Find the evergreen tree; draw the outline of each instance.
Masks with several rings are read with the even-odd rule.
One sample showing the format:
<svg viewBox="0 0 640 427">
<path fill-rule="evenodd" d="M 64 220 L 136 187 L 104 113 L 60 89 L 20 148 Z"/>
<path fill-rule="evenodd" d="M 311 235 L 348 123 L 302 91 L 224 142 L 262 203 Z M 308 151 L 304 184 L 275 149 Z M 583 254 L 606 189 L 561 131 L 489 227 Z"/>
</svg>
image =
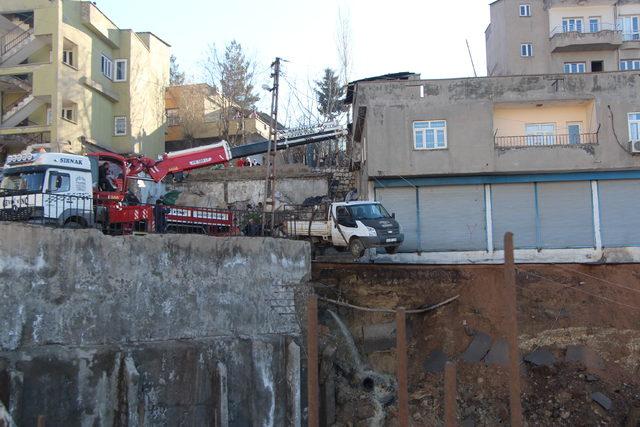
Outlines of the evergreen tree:
<svg viewBox="0 0 640 427">
<path fill-rule="evenodd" d="M 185 82 L 185 73 L 180 71 L 180 68 L 177 62 L 177 58 L 173 55 L 171 55 L 170 60 L 170 86 L 183 85 Z"/>
<path fill-rule="evenodd" d="M 253 92 L 254 65 L 252 61 L 248 60 L 242 50 L 241 44 L 234 40 L 226 46 L 223 58 L 217 60 L 217 66 L 219 70 L 219 86 L 223 97 L 235 104 L 242 110 L 247 110 L 252 109 L 259 100 L 259 96 Z"/>
<path fill-rule="evenodd" d="M 315 91 L 318 102 L 318 112 L 328 121 L 334 120 L 338 116 L 345 111 L 342 100 L 345 91 L 344 86 L 340 84 L 339 77 L 334 70 L 327 68 L 324 72 L 323 80 L 315 81 L 316 86 Z"/>
</svg>

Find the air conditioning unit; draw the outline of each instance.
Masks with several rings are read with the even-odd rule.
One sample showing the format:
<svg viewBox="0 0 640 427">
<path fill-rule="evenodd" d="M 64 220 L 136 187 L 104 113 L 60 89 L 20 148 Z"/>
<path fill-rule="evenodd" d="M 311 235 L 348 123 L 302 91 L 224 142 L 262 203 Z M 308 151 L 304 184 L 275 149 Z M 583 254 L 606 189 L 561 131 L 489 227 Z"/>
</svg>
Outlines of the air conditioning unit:
<svg viewBox="0 0 640 427">
<path fill-rule="evenodd" d="M 634 153 L 640 153 L 640 140 L 636 140 L 638 141 L 631 141 L 631 152 Z"/>
</svg>

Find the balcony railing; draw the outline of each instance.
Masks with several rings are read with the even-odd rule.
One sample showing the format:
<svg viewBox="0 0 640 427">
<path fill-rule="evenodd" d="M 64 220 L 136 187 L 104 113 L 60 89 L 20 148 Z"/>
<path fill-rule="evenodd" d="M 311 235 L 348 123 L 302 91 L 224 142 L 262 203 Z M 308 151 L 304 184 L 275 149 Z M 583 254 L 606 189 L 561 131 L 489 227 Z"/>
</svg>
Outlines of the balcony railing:
<svg viewBox="0 0 640 427">
<path fill-rule="evenodd" d="M 575 27 L 566 26 L 562 25 L 556 26 L 551 33 L 550 37 L 560 34 L 571 33 L 581 33 L 594 34 L 599 32 L 608 31 L 621 31 L 615 24 L 605 23 L 601 23 L 597 25 L 599 26 L 592 28 L 588 23 L 582 26 L 579 30 Z"/>
<path fill-rule="evenodd" d="M 510 148 L 533 147 L 561 146 L 568 147 L 590 145 L 598 144 L 598 133 L 585 133 L 581 134 L 570 134 L 548 135 L 505 136 L 495 137 L 495 148 Z"/>
</svg>

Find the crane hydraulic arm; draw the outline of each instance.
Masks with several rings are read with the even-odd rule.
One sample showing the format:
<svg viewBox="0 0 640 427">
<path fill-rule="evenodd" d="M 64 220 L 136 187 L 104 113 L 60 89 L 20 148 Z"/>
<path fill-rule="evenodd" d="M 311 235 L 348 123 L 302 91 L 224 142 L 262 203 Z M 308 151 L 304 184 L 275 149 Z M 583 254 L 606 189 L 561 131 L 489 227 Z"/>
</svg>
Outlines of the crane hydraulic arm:
<svg viewBox="0 0 640 427">
<path fill-rule="evenodd" d="M 177 151 L 164 154 L 161 159 L 156 161 L 150 158 L 142 156 L 127 158 L 128 168 L 128 176 L 135 177 L 141 172 L 145 172 L 156 182 L 162 181 L 167 175 L 215 165 L 227 162 L 232 159 L 267 153 L 269 141 L 267 141 L 230 148 L 226 140 L 221 142 L 195 148 Z M 346 129 L 341 126 L 320 126 L 314 128 L 280 132 L 277 144 L 277 150 L 320 142 L 337 138 L 346 135 Z"/>
</svg>

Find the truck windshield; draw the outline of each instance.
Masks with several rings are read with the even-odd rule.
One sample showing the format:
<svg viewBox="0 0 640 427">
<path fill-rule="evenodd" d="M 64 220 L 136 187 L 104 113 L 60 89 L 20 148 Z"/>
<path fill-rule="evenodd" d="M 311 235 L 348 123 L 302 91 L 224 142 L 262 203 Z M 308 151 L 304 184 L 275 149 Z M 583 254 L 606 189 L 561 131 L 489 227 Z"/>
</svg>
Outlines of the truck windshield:
<svg viewBox="0 0 640 427">
<path fill-rule="evenodd" d="M 389 214 L 383 206 L 379 204 L 363 204 L 350 206 L 348 208 L 354 220 L 371 219 L 378 219 L 389 218 L 390 216 Z"/>
<path fill-rule="evenodd" d="M 42 192 L 45 173 L 44 171 L 26 171 L 24 172 L 4 175 L 0 184 L 0 190 L 4 193 L 20 194 L 33 193 L 38 193 Z"/>
</svg>

